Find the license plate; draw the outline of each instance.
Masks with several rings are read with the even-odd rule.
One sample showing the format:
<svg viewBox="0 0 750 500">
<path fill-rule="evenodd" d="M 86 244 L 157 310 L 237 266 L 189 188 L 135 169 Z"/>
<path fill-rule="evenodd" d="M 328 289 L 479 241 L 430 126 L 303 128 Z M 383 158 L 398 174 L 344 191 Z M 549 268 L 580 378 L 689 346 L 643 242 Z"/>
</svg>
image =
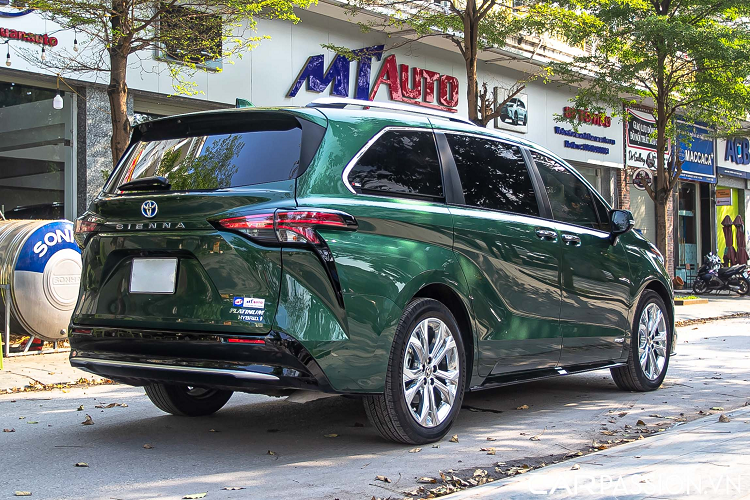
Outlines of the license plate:
<svg viewBox="0 0 750 500">
<path fill-rule="evenodd" d="M 177 261 L 177 258 L 134 258 L 132 264 L 130 286 L 130 293 L 139 294 L 172 294 L 175 292 Z"/>
</svg>

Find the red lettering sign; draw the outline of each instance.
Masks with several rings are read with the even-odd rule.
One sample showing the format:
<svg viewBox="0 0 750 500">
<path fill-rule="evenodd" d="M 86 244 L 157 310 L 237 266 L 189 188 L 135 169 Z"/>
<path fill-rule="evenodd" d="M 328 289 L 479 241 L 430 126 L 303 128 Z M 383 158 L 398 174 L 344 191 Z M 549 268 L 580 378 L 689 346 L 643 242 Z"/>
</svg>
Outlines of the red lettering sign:
<svg viewBox="0 0 750 500">
<path fill-rule="evenodd" d="M 611 117 L 605 114 L 593 113 L 585 109 L 579 109 L 565 106 L 563 109 L 563 117 L 569 119 L 577 118 L 579 122 L 590 124 L 607 128 L 611 126 Z"/>
<path fill-rule="evenodd" d="M 457 112 L 459 96 L 459 83 L 457 78 L 447 75 L 441 75 L 437 72 L 415 67 L 411 69 L 411 83 L 409 77 L 409 66 L 404 64 L 397 66 L 396 55 L 389 55 L 384 60 L 379 73 L 370 93 L 370 100 L 374 99 L 381 85 L 387 85 L 390 99 L 411 104 L 452 112 Z M 438 87 L 436 103 L 436 86 Z"/>
<path fill-rule="evenodd" d="M 58 44 L 58 40 L 54 37 L 50 37 L 46 34 L 38 34 L 0 27 L 0 38 L 10 39 L 54 47 Z"/>
</svg>

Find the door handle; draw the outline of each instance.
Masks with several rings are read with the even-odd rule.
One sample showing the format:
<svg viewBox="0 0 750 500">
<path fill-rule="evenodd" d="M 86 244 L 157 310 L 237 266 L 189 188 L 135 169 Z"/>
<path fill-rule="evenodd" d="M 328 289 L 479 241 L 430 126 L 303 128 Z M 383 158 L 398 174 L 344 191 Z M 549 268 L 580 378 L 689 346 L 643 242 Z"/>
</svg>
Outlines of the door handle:
<svg viewBox="0 0 750 500">
<path fill-rule="evenodd" d="M 563 233 L 562 238 L 566 245 L 575 246 L 580 246 L 581 244 L 581 239 L 577 236 L 568 234 L 564 234 Z"/>
<path fill-rule="evenodd" d="M 536 229 L 535 233 L 540 239 L 552 241 L 557 241 L 557 232 L 553 230 L 541 229 Z"/>
</svg>

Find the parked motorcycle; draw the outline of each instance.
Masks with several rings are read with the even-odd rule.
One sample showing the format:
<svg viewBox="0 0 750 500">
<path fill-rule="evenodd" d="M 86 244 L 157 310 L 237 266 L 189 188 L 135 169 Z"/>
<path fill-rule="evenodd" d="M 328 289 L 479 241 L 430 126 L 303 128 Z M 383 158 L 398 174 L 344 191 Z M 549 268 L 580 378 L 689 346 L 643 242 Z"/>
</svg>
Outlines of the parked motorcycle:
<svg viewBox="0 0 750 500">
<path fill-rule="evenodd" d="M 746 295 L 750 290 L 750 280 L 747 269 L 747 265 L 743 264 L 727 267 L 721 267 L 721 259 L 713 253 L 710 253 L 704 257 L 703 264 L 698 271 L 697 276 L 693 284 L 692 290 L 696 294 L 725 291 L 735 292 L 741 295 Z"/>
</svg>

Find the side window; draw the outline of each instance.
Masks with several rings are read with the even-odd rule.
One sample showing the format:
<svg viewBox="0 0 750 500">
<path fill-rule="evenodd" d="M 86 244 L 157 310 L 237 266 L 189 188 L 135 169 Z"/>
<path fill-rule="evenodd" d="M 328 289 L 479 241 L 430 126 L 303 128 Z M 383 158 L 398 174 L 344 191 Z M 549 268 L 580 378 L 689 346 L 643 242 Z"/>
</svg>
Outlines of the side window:
<svg viewBox="0 0 750 500">
<path fill-rule="evenodd" d="M 568 169 L 555 160 L 532 150 L 532 155 L 544 183 L 551 206 L 553 219 L 595 229 L 600 229 L 599 220 L 594 203 L 594 198 L 589 188 Z"/>
<path fill-rule="evenodd" d="M 531 179 L 520 148 L 494 140 L 483 139 L 477 137 L 453 134 L 446 134 L 453 154 L 462 186 L 466 204 L 486 208 L 529 215 L 539 215 L 539 210 Z"/>
<path fill-rule="evenodd" d="M 593 198 L 599 217 L 600 224 L 599 227 L 600 230 L 608 232 L 611 230 L 611 226 L 609 218 L 609 210 L 603 202 L 595 196 Z"/>
<path fill-rule="evenodd" d="M 376 192 L 443 197 L 442 175 L 435 142 L 432 132 L 408 131 L 388 131 L 381 136 L 364 154 L 349 173 L 348 181 L 355 190 L 366 192 Z"/>
</svg>

